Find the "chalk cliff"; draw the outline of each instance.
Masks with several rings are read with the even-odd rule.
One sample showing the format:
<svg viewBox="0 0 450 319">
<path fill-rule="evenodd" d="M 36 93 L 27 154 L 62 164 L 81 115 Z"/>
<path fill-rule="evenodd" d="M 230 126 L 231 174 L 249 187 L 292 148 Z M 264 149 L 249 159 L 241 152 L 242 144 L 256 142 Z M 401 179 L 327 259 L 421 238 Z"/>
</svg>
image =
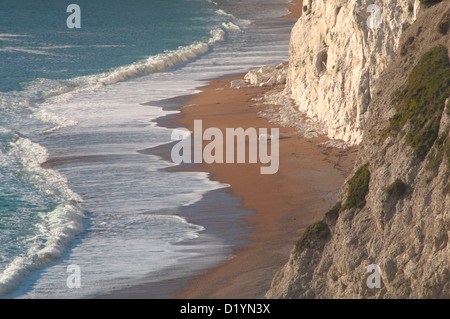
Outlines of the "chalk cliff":
<svg viewBox="0 0 450 319">
<path fill-rule="evenodd" d="M 359 152 L 354 171 L 340 190 L 337 203 L 324 216 L 323 220 L 309 227 L 304 231 L 293 249 L 289 260 L 274 278 L 265 298 L 450 298 L 450 180 L 450 35 L 450 0 L 423 1 L 419 8 L 418 1 L 409 5 L 407 1 L 380 1 L 382 21 L 381 28 L 372 30 L 366 26 L 366 11 L 369 1 L 335 1 L 308 0 L 306 11 L 293 30 L 291 44 L 287 86 L 301 110 L 327 124 L 329 135 L 359 144 Z M 377 272 L 379 276 L 379 289 L 377 283 Z"/>
<path fill-rule="evenodd" d="M 287 90 L 292 96 L 300 109 L 310 117 L 324 123 L 328 129 L 328 136 L 334 139 L 341 139 L 352 144 L 357 144 L 361 141 L 364 116 L 373 94 L 374 85 L 378 77 L 388 64 L 399 44 L 399 39 L 402 33 L 415 19 L 420 6 L 420 0 L 402 0 L 380 1 L 367 0 L 304 0 L 304 12 L 294 27 L 291 34 L 289 68 L 287 78 Z"/>
</svg>

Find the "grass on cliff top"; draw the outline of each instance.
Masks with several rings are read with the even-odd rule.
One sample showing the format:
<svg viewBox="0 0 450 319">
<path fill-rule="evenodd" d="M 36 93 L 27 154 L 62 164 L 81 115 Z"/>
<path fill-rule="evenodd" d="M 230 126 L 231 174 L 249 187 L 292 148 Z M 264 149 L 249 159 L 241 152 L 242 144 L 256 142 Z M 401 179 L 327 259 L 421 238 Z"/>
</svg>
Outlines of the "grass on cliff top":
<svg viewBox="0 0 450 319">
<path fill-rule="evenodd" d="M 349 185 L 347 197 L 346 201 L 342 207 L 343 210 L 355 207 L 357 208 L 361 208 L 365 206 L 366 202 L 365 198 L 369 190 L 370 174 L 368 167 L 368 163 L 359 168 L 356 172 L 354 176 L 349 180 Z"/>
<path fill-rule="evenodd" d="M 394 97 L 394 103 L 396 103 L 396 113 L 390 121 L 390 125 L 383 133 L 383 138 L 390 134 L 396 135 L 402 130 L 408 122 L 409 131 L 406 134 L 406 140 L 414 150 L 414 154 L 420 159 L 424 159 L 438 136 L 440 122 L 446 98 L 450 96 L 450 63 L 446 48 L 439 45 L 425 53 L 408 77 L 405 89 L 397 93 Z"/>
</svg>

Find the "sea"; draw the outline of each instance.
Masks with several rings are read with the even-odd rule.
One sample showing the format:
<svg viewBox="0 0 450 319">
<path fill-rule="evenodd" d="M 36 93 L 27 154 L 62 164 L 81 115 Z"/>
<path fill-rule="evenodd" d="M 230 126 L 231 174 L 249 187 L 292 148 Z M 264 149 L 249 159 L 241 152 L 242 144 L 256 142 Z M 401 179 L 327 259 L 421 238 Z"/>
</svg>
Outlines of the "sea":
<svg viewBox="0 0 450 319">
<path fill-rule="evenodd" d="M 289 36 L 295 20 L 280 18 L 287 13 L 287 0 L 70 0 L 1 0 L 0 5 L 0 298 L 90 298 L 144 283 L 149 284 L 191 276 L 233 257 L 234 248 L 244 243 L 251 228 L 242 218 L 252 213 L 240 207 L 240 199 L 230 195 L 229 186 L 211 180 L 207 173 L 170 170 L 175 164 L 162 157 L 143 151 L 170 143 L 172 129 L 158 125 L 158 118 L 178 113 L 177 108 L 164 107 L 164 101 L 195 93 L 210 80 L 224 75 L 241 73 L 266 65 L 274 65 L 288 60 Z M 67 10 L 70 4 L 78 4 L 80 28 L 70 28 L 67 22 L 74 11 Z M 161 289 L 159 297 L 170 297 L 170 293 Z"/>
</svg>

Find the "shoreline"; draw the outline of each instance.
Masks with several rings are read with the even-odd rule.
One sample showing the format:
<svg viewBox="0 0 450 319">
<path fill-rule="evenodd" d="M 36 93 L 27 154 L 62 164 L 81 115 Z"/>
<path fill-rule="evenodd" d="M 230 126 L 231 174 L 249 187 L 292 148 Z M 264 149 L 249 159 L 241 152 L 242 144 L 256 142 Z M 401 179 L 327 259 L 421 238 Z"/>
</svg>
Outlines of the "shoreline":
<svg viewBox="0 0 450 319">
<path fill-rule="evenodd" d="M 297 19 L 299 19 L 302 14 L 303 10 L 303 0 L 292 0 L 291 3 L 291 5 L 286 8 L 291 12 L 286 15 L 282 17 L 284 18 Z"/>
<path fill-rule="evenodd" d="M 278 127 L 280 131 L 280 161 L 279 171 L 273 175 L 262 175 L 258 172 L 262 164 L 184 164 L 167 170 L 208 172 L 211 180 L 231 185 L 223 190 L 240 199 L 241 208 L 254 213 L 240 217 L 251 230 L 243 233 L 244 237 L 234 239 L 245 243 L 232 246 L 232 258 L 217 263 L 200 271 L 177 278 L 164 280 L 154 283 L 145 283 L 116 291 L 94 298 L 163 298 L 206 299 L 211 298 L 232 299 L 236 298 L 247 299 L 262 298 L 268 289 L 275 274 L 288 260 L 291 250 L 305 228 L 312 223 L 322 218 L 325 212 L 334 204 L 336 193 L 353 167 L 356 149 L 341 150 L 316 145 L 329 139 L 323 136 L 309 139 L 301 137 L 295 128 L 288 128 L 269 123 L 267 118 L 258 117 L 257 113 L 271 105 L 256 106 L 252 98 L 260 97 L 272 90 L 282 90 L 285 85 L 274 87 L 258 87 L 235 89 L 229 87 L 232 80 L 242 79 L 244 75 L 226 74 L 213 79 L 206 85 L 195 89 L 200 93 L 177 97 L 161 103 L 163 108 L 181 111 L 155 120 L 158 126 L 174 129 L 181 126 L 193 131 L 193 120 L 202 119 L 204 128 L 215 127 L 224 132 L 226 128 L 269 128 Z M 287 9 L 291 12 L 283 17 L 297 19 L 301 16 L 302 0 L 294 0 Z M 147 151 L 147 152 L 170 160 L 171 143 Z M 191 215 L 190 221 L 195 223 L 195 215 Z M 230 223 L 221 227 L 235 226 Z M 212 217 L 208 224 L 215 223 Z"/>
<path fill-rule="evenodd" d="M 259 171 L 260 164 L 201 164 L 201 168 L 193 171 L 205 171 L 211 173 L 211 179 L 229 185 L 232 195 L 241 198 L 242 207 L 255 213 L 243 219 L 252 226 L 253 231 L 246 237 L 250 243 L 237 247 L 235 257 L 190 279 L 190 284 L 175 298 L 192 299 L 217 298 L 221 299 L 238 298 L 262 298 L 268 289 L 275 274 L 287 261 L 291 250 L 305 228 L 312 223 L 322 218 L 325 212 L 334 204 L 336 192 L 352 169 L 357 148 L 343 150 L 316 145 L 329 139 L 323 136 L 308 139 L 300 136 L 295 128 L 289 128 L 269 123 L 268 119 L 256 116 L 258 112 L 272 106 L 268 105 L 256 105 L 252 98 L 261 96 L 272 90 L 281 90 L 284 86 L 262 88 L 258 87 L 235 89 L 229 87 L 232 80 L 241 79 L 241 76 L 212 81 L 198 93 L 188 98 L 188 106 L 181 109 L 180 118 L 173 121 L 193 131 L 193 120 L 202 119 L 204 128 L 213 127 L 219 128 L 223 132 L 227 128 L 267 128 L 278 127 L 283 138 L 279 139 L 280 161 L 279 171 L 272 175 L 261 175 Z"/>
<path fill-rule="evenodd" d="M 187 98 L 187 105 L 196 105 L 190 108 L 182 108 L 178 119 L 171 122 L 181 124 L 191 130 L 193 120 L 211 117 L 210 127 L 217 127 L 222 130 L 228 127 L 278 127 L 281 135 L 290 136 L 290 139 L 280 139 L 280 171 L 274 175 L 261 175 L 245 164 L 202 164 L 203 170 L 211 173 L 211 179 L 230 185 L 231 194 L 242 198 L 242 207 L 255 213 L 244 220 L 253 227 L 253 232 L 246 237 L 250 243 L 236 248 L 236 255 L 231 259 L 190 279 L 190 284 L 176 297 L 190 299 L 217 298 L 221 299 L 236 298 L 262 298 L 268 289 L 274 276 L 288 260 L 292 248 L 305 228 L 312 223 L 322 218 L 325 211 L 334 204 L 334 199 L 320 198 L 320 191 L 312 191 L 314 180 L 320 184 L 322 179 L 313 175 L 321 172 L 316 165 L 318 156 L 326 169 L 333 170 L 334 175 L 327 180 L 328 190 L 321 188 L 325 193 L 334 195 L 352 169 L 356 153 L 355 147 L 344 151 L 317 146 L 318 143 L 329 140 L 325 137 L 306 139 L 298 135 L 295 128 L 283 128 L 278 125 L 270 124 L 268 119 L 258 117 L 257 112 L 270 106 L 255 106 L 251 98 L 263 96 L 274 88 L 255 88 L 229 89 L 232 80 L 242 79 L 243 75 L 218 78 L 211 81 L 207 87 L 201 88 L 201 92 Z M 282 17 L 297 19 L 302 15 L 303 0 L 294 0 L 288 8 L 290 13 Z M 300 151 L 304 147 L 315 152 L 304 152 L 303 164 L 300 154 L 291 150 Z M 297 168 L 306 175 L 303 179 L 291 173 Z M 300 191 L 292 191 L 295 187 L 309 183 L 309 187 Z M 250 173 L 252 177 L 243 182 L 243 177 Z M 275 191 L 267 192 L 275 183 Z M 237 103 L 233 105 L 233 97 L 237 98 Z M 342 158 L 341 167 L 335 170 Z M 223 93 L 219 98 L 217 92 Z M 230 112 L 234 112 L 235 120 Z"/>
</svg>

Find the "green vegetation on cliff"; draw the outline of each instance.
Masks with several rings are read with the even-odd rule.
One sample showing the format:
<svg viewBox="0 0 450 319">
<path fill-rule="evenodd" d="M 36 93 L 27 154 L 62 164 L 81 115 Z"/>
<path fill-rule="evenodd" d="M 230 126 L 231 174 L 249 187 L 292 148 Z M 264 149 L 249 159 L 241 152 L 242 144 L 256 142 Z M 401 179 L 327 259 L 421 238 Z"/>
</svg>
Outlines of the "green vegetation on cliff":
<svg viewBox="0 0 450 319">
<path fill-rule="evenodd" d="M 349 186 L 348 190 L 347 199 L 342 208 L 343 210 L 355 207 L 357 208 L 361 208 L 365 206 L 366 202 L 365 198 L 369 190 L 370 174 L 368 167 L 368 163 L 359 168 L 356 172 L 354 176 L 349 180 Z"/>
<path fill-rule="evenodd" d="M 341 202 L 337 202 L 329 211 L 328 210 L 325 214 L 326 217 L 334 220 L 338 218 L 339 212 L 341 208 Z"/>
<path fill-rule="evenodd" d="M 385 188 L 385 192 L 391 195 L 394 195 L 399 197 L 405 194 L 405 193 L 407 189 L 407 185 L 399 179 L 396 179 L 394 182 Z"/>
<path fill-rule="evenodd" d="M 320 221 L 307 227 L 305 231 L 302 234 L 300 238 L 297 242 L 295 247 L 298 252 L 301 248 L 310 247 L 311 241 L 314 240 L 318 240 L 325 239 L 330 235 L 330 231 L 327 224 L 323 221 Z"/>
<path fill-rule="evenodd" d="M 390 125 L 383 133 L 383 138 L 390 134 L 395 135 L 401 132 L 407 135 L 406 140 L 414 150 L 414 154 L 420 159 L 424 159 L 438 137 L 440 122 L 445 104 L 445 100 L 450 96 L 450 63 L 446 48 L 439 45 L 425 53 L 418 63 L 413 69 L 407 79 L 406 87 L 401 91 L 394 95 L 394 102 L 396 105 L 396 113 L 390 121 Z M 402 131 L 406 125 L 407 133 Z"/>
</svg>

